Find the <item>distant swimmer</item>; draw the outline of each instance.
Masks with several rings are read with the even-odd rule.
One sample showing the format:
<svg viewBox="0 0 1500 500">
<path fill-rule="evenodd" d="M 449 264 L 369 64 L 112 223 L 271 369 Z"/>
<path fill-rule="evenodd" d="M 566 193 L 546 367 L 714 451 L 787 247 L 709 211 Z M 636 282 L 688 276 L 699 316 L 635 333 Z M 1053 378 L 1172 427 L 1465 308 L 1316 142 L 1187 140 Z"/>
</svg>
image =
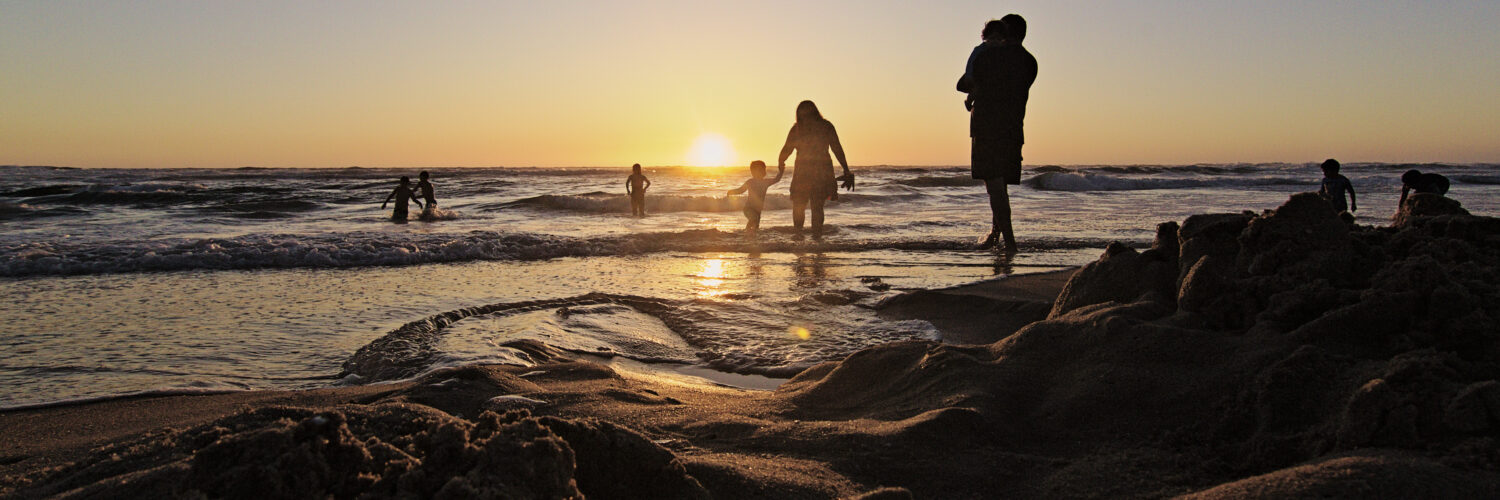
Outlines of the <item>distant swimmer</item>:
<svg viewBox="0 0 1500 500">
<path fill-rule="evenodd" d="M 752 237 L 757 233 L 766 194 L 768 187 L 779 182 L 782 178 L 785 170 L 784 165 L 778 167 L 778 173 L 773 179 L 765 180 L 766 164 L 758 160 L 751 163 L 750 168 L 752 177 L 739 187 L 728 191 L 728 195 L 748 193 L 743 211 L 747 219 L 744 235 Z"/>
<path fill-rule="evenodd" d="M 1012 224 L 1007 185 L 1020 183 L 1022 160 L 1021 150 L 1024 143 L 1023 125 L 1030 88 L 1037 75 L 1037 61 L 1022 45 L 1027 29 L 1025 20 L 1020 15 L 1008 14 L 1001 19 L 988 22 L 982 31 L 984 43 L 972 50 L 964 76 L 960 78 L 958 90 L 969 94 L 964 104 L 971 110 L 970 123 L 972 177 L 985 182 L 992 212 L 992 230 L 978 242 L 981 249 L 992 248 L 1002 243 L 1006 252 L 1017 250 Z"/>
<path fill-rule="evenodd" d="M 437 213 L 437 203 L 434 196 L 434 188 L 432 184 L 429 180 L 429 174 L 426 170 L 419 173 L 419 180 L 416 186 L 426 204 L 420 217 L 424 220 L 432 220 L 436 218 Z"/>
<path fill-rule="evenodd" d="M 1444 195 L 1449 191 L 1450 182 L 1446 177 L 1439 174 L 1425 174 L 1413 169 L 1405 172 L 1401 177 L 1403 185 L 1398 205 L 1398 210 L 1403 206 L 1410 192 Z"/>
<path fill-rule="evenodd" d="M 1333 205 L 1336 213 L 1342 213 L 1346 211 L 1357 211 L 1356 193 L 1349 179 L 1339 173 L 1341 165 L 1336 159 L 1328 159 L 1320 165 L 1324 175 L 1320 189 L 1319 194 Z M 1344 192 L 1348 192 L 1348 204 L 1345 203 Z"/>
<path fill-rule="evenodd" d="M 422 206 L 421 202 L 415 199 L 415 195 L 411 189 L 409 177 L 403 175 L 399 181 L 398 185 L 382 204 L 381 209 L 384 210 L 387 204 L 394 198 L 396 201 L 395 208 L 392 215 L 392 220 L 405 222 L 408 217 L 408 203 L 409 201 L 417 204 L 420 209 Z"/>
<path fill-rule="evenodd" d="M 810 204 L 812 215 L 812 230 L 814 239 L 821 239 L 824 216 L 824 206 L 827 200 L 837 200 L 838 181 L 843 181 L 843 187 L 852 190 L 854 186 L 854 177 L 849 169 L 845 154 L 833 124 L 824 118 L 811 100 L 800 102 L 796 110 L 796 121 L 790 131 L 778 159 L 778 169 L 784 168 L 786 160 L 796 151 L 796 158 L 790 192 L 794 227 L 800 238 L 805 212 Z M 842 167 L 844 175 L 837 177 L 833 175 L 832 160 L 829 155 L 830 149 Z"/>
<path fill-rule="evenodd" d="M 641 217 L 645 216 L 645 192 L 651 185 L 651 181 L 643 175 L 641 165 L 637 163 L 632 166 L 632 174 L 626 179 L 626 188 L 627 194 L 630 198 L 632 216 Z"/>
</svg>

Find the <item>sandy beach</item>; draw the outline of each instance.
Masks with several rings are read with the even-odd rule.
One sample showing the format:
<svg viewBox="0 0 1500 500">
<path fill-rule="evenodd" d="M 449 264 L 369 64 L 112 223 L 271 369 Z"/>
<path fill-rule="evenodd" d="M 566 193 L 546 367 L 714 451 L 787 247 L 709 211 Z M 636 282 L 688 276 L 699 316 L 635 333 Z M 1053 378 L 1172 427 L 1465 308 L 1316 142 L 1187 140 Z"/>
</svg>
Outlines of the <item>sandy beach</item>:
<svg viewBox="0 0 1500 500">
<path fill-rule="evenodd" d="M 1423 195 L 1391 227 L 1347 226 L 1315 195 L 1295 195 L 1279 208 L 1259 214 L 1208 214 L 1160 226 L 1153 248 L 1140 251 L 1116 244 L 1084 268 L 901 294 L 876 306 L 882 316 L 928 319 L 942 331 L 943 341 L 906 341 L 879 345 L 805 370 L 772 391 L 741 389 L 619 365 L 526 340 L 506 345 L 529 355 L 535 366 L 484 365 L 442 370 L 397 383 L 311 390 L 138 397 L 0 413 L 0 492 L 10 497 L 291 497 L 376 495 L 640 498 L 1078 498 L 1092 497 L 1297 498 L 1491 498 L 1500 493 L 1500 347 L 1493 318 L 1500 313 L 1495 274 L 1500 267 L 1500 219 L 1467 215 L 1452 199 Z"/>
</svg>

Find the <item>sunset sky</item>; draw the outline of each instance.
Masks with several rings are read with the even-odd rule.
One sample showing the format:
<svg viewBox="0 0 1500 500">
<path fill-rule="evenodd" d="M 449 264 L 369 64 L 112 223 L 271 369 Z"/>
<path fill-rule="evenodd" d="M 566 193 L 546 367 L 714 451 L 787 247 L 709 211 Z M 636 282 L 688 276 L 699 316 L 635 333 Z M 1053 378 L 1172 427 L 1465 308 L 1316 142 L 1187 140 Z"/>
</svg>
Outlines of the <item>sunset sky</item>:
<svg viewBox="0 0 1500 500">
<path fill-rule="evenodd" d="M 555 166 L 674 165 L 719 159 L 733 165 L 775 159 L 800 100 L 813 99 L 838 129 L 853 165 L 964 165 L 968 157 L 967 115 L 953 86 L 984 22 L 1014 11 L 1030 22 L 1026 45 L 1040 62 L 1026 121 L 1028 164 L 1168 163 L 1285 161 L 1500 162 L 1500 1 L 1013 1 L 818 1 L 232 2 L 0 1 L 0 163 L 112 167 Z M 694 141 L 716 136 L 733 151 L 695 157 Z"/>
</svg>

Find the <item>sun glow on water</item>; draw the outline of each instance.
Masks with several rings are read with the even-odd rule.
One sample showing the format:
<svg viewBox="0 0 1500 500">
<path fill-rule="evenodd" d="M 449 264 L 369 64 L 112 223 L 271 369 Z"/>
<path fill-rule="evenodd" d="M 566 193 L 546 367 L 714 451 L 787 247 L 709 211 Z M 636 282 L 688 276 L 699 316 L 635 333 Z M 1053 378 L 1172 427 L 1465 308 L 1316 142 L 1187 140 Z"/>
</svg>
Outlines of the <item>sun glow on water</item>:
<svg viewBox="0 0 1500 500">
<path fill-rule="evenodd" d="M 734 163 L 735 152 L 729 140 L 721 134 L 706 132 L 696 138 L 687 155 L 687 165 L 701 167 L 717 167 L 730 165 Z"/>
</svg>

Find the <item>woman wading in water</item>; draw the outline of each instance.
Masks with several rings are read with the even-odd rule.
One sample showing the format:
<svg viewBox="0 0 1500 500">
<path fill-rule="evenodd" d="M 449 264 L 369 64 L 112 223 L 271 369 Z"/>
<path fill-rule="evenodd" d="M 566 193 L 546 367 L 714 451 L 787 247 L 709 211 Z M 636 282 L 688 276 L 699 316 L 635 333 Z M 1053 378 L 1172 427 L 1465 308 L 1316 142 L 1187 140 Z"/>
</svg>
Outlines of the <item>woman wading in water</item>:
<svg viewBox="0 0 1500 500">
<path fill-rule="evenodd" d="M 853 189 L 854 178 L 849 169 L 845 155 L 834 127 L 828 120 L 824 119 L 812 101 L 806 99 L 797 106 L 796 123 L 792 126 L 778 160 L 778 168 L 784 167 L 787 159 L 795 150 L 797 154 L 790 191 L 794 227 L 799 238 L 803 227 L 804 212 L 810 204 L 812 212 L 812 232 L 815 239 L 821 239 L 825 201 L 838 198 L 836 180 L 843 180 L 846 188 Z M 832 160 L 829 155 L 830 148 L 843 169 L 843 175 L 836 179 L 833 174 Z"/>
</svg>

